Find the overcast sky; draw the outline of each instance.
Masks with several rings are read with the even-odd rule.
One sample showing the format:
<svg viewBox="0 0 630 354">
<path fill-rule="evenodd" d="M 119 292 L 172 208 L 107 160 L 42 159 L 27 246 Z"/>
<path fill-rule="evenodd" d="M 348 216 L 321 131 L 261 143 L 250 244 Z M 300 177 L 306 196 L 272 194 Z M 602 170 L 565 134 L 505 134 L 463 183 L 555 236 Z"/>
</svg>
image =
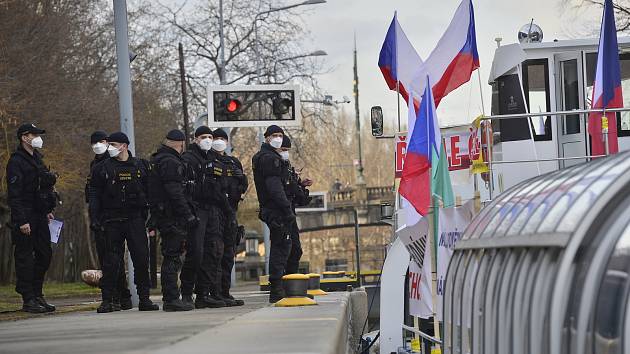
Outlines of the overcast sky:
<svg viewBox="0 0 630 354">
<path fill-rule="evenodd" d="M 423 60 L 427 57 L 448 25 L 460 0 L 328 0 L 326 4 L 312 5 L 312 9 L 305 18 L 313 39 L 312 49 L 326 50 L 325 62 L 333 71 L 319 77 L 320 87 L 337 98 L 344 96 L 352 97 L 352 70 L 353 32 L 357 35 L 361 117 L 365 117 L 371 106 L 382 105 L 386 120 L 393 122 L 396 118 L 396 94 L 388 90 L 377 64 L 379 51 L 394 12 L 398 11 L 398 20 Z M 474 0 L 478 49 L 481 62 L 481 74 L 486 112 L 490 110 L 490 87 L 487 83 L 496 44 L 495 37 L 503 38 L 502 44 L 516 43 L 519 28 L 534 18 L 534 22 L 543 28 L 545 41 L 578 37 L 598 31 L 601 9 L 578 10 L 566 8 L 566 0 Z M 478 77 L 474 73 L 472 84 L 464 85 L 443 100 L 438 113 L 441 125 L 450 125 L 470 122 L 481 110 Z M 407 110 L 402 100 L 401 114 L 404 122 Z M 344 107 L 350 112 L 354 112 L 354 104 Z"/>
</svg>

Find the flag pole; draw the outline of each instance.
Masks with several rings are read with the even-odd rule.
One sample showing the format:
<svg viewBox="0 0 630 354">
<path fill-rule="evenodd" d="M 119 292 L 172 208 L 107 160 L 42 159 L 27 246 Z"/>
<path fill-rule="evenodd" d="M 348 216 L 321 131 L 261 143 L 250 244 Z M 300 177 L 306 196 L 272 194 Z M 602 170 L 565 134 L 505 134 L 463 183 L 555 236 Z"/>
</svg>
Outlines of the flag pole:
<svg viewBox="0 0 630 354">
<path fill-rule="evenodd" d="M 428 218 L 429 226 L 429 245 L 431 252 L 431 263 L 432 267 L 431 271 L 432 283 L 432 311 L 434 331 L 434 337 L 437 339 L 441 339 L 439 322 L 437 315 L 438 309 L 437 282 L 437 248 L 436 237 L 437 235 L 436 228 L 439 222 L 438 220 L 439 214 L 438 214 L 440 205 L 438 200 L 432 195 L 431 200 L 432 207 L 430 209 L 431 216 Z M 432 174 L 433 168 L 429 169 L 429 174 Z M 438 343 L 436 348 L 440 349 L 440 345 Z"/>
<path fill-rule="evenodd" d="M 489 195 L 489 199 L 492 200 L 493 198 L 494 180 L 494 176 L 492 162 L 493 159 L 490 138 L 491 138 L 490 134 L 490 130 L 488 127 L 485 132 L 486 136 L 486 144 L 488 159 L 488 165 L 490 180 L 488 184 Z M 486 117 L 485 106 L 483 96 L 482 84 L 481 77 L 480 68 L 477 68 L 478 80 L 480 92 L 480 96 L 482 108 L 482 115 Z M 484 124 L 492 124 L 488 121 L 486 122 L 481 122 Z"/>
</svg>

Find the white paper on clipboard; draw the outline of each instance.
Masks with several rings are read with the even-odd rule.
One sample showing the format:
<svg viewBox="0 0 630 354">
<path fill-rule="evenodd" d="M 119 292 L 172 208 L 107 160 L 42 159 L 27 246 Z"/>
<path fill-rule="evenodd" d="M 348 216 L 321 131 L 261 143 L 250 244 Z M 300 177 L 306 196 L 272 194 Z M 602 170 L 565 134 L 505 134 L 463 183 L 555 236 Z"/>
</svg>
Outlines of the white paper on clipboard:
<svg viewBox="0 0 630 354">
<path fill-rule="evenodd" d="M 52 219 L 54 220 L 51 220 L 49 224 L 48 223 L 50 234 L 52 244 L 53 243 L 58 243 L 60 235 L 63 225 L 63 221 Z"/>
</svg>

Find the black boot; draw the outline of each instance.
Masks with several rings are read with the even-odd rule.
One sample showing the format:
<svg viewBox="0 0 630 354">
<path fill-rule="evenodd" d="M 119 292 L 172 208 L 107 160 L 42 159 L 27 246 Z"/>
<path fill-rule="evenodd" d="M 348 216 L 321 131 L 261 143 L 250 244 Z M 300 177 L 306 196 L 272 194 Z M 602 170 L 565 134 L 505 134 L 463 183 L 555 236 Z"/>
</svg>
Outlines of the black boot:
<svg viewBox="0 0 630 354">
<path fill-rule="evenodd" d="M 120 298 L 120 308 L 123 310 L 129 310 L 133 308 L 131 297 Z"/>
<path fill-rule="evenodd" d="M 226 307 L 226 303 L 210 295 L 202 296 L 198 295 L 196 299 L 195 300 L 195 308 L 199 309 L 204 308 L 217 308 Z"/>
<path fill-rule="evenodd" d="M 24 301 L 22 309 L 22 311 L 30 313 L 45 313 L 49 311 L 39 303 L 36 299 L 37 298 L 31 298 L 31 299 Z"/>
<path fill-rule="evenodd" d="M 193 308 L 192 304 L 190 304 L 186 303 L 179 299 L 169 301 L 165 301 L 163 305 L 163 310 L 167 312 L 184 311 L 188 311 L 193 310 Z"/>
<path fill-rule="evenodd" d="M 115 311 L 113 306 L 112 302 L 108 300 L 104 300 L 101 304 L 97 309 L 97 313 L 108 313 L 113 312 Z"/>
<path fill-rule="evenodd" d="M 57 309 L 56 308 L 54 305 L 47 303 L 47 302 L 43 296 L 36 297 L 36 301 L 49 312 L 53 312 Z"/>
<path fill-rule="evenodd" d="M 186 304 L 192 306 L 190 307 L 194 307 L 194 303 L 192 295 L 182 295 L 182 302 Z"/>
<path fill-rule="evenodd" d="M 138 307 L 139 311 L 155 311 L 159 310 L 159 306 L 158 305 L 153 303 L 148 297 L 144 298 L 140 298 Z"/>
<path fill-rule="evenodd" d="M 285 297 L 285 293 L 281 281 L 273 281 L 270 283 L 270 287 L 269 302 L 271 303 L 275 303 L 277 302 Z"/>
<path fill-rule="evenodd" d="M 239 299 L 235 299 L 231 294 L 227 293 L 222 293 L 221 296 L 221 300 L 222 300 L 228 304 L 228 306 L 242 306 L 244 305 L 244 301 Z"/>
</svg>

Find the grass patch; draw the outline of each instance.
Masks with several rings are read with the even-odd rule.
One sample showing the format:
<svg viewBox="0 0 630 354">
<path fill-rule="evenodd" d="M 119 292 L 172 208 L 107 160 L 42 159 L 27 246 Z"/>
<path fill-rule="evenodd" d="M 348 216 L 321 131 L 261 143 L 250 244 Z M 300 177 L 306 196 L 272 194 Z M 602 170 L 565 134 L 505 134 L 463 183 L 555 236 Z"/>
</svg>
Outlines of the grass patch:
<svg viewBox="0 0 630 354">
<path fill-rule="evenodd" d="M 100 289 L 89 286 L 83 283 L 64 283 L 46 282 L 44 285 L 44 293 L 47 298 L 59 298 L 76 297 L 100 294 Z M 2 302 L 14 302 L 10 300 L 19 300 L 21 303 L 21 296 L 15 292 L 15 286 L 13 285 L 6 285 L 0 286 L 0 307 L 2 306 Z"/>
</svg>

